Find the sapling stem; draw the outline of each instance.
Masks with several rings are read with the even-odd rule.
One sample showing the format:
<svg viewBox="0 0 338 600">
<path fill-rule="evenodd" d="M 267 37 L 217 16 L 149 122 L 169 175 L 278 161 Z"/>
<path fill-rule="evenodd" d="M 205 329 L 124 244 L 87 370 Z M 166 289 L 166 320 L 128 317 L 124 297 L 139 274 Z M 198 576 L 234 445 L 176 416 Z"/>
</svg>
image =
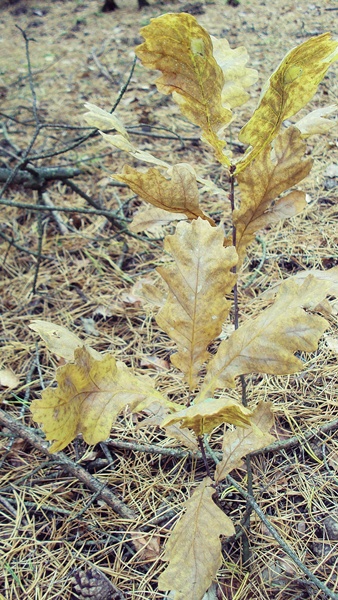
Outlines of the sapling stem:
<svg viewBox="0 0 338 600">
<path fill-rule="evenodd" d="M 229 197 L 232 214 L 232 238 L 233 246 L 236 247 L 237 236 L 236 227 L 234 223 L 233 215 L 235 208 L 235 195 L 234 188 L 235 178 L 234 174 L 235 170 L 235 165 L 230 165 L 230 192 Z M 248 536 L 244 533 L 242 537 L 243 549 L 243 563 L 248 567 L 250 561 L 251 555 Z M 234 325 L 236 331 L 239 326 L 239 315 L 238 292 L 237 281 L 234 287 Z M 251 463 L 251 457 L 247 456 L 245 460 L 247 469 L 248 493 L 253 497 L 253 481 Z M 250 525 L 250 517 L 252 510 L 251 504 L 247 500 L 243 527 L 249 531 Z M 242 405 L 247 406 L 246 383 L 244 375 L 240 375 L 241 389 Z M 235 274 L 237 272 L 236 264 L 232 270 Z"/>
</svg>

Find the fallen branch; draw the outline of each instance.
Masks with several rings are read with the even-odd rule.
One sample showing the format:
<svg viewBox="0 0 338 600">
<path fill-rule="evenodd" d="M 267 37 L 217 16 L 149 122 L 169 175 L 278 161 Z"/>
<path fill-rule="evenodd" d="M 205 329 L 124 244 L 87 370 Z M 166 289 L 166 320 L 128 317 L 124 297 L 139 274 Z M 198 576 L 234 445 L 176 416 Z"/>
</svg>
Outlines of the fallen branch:
<svg viewBox="0 0 338 600">
<path fill-rule="evenodd" d="M 49 444 L 41 439 L 33 430 L 15 420 L 6 412 L 0 409 L 0 422 L 14 433 L 28 442 L 43 454 L 49 457 L 52 462 L 61 466 L 70 474 L 96 493 L 118 514 L 125 519 L 135 521 L 138 519 L 138 515 L 116 496 L 109 488 L 87 472 L 84 468 L 74 462 L 70 459 L 62 452 L 51 455 L 49 452 Z"/>
<path fill-rule="evenodd" d="M 10 183 L 13 184 L 23 184 L 28 187 L 35 187 L 38 182 L 41 186 L 41 183 L 48 181 L 63 180 L 75 177 L 84 173 L 80 169 L 59 167 L 39 167 L 41 168 L 34 167 L 34 174 L 26 169 L 21 169 L 16 172 Z M 12 170 L 8 168 L 0 168 L 0 182 L 6 182 L 12 173 Z"/>
</svg>

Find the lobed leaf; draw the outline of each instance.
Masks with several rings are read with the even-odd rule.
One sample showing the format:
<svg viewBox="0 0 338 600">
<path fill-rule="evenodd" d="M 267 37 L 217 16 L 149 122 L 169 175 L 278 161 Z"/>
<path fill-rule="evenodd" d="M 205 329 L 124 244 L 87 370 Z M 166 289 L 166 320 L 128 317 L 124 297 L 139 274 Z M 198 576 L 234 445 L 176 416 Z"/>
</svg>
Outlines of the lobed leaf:
<svg viewBox="0 0 338 600">
<path fill-rule="evenodd" d="M 222 105 L 222 92 L 225 82 L 222 70 L 217 63 L 213 55 L 213 46 L 209 34 L 201 27 L 193 16 L 185 13 L 177 14 L 169 13 L 151 20 L 150 24 L 140 30 L 145 42 L 137 47 L 135 51 L 145 67 L 162 71 L 162 76 L 155 82 L 159 91 L 165 94 L 172 94 L 174 99 L 178 104 L 183 114 L 193 123 L 201 127 L 204 139 L 213 147 L 220 162 L 229 165 L 231 161 L 222 153 L 226 142 L 218 137 L 218 132 L 232 120 L 232 112 Z"/>
<path fill-rule="evenodd" d="M 324 117 L 331 114 L 338 109 L 338 104 L 334 104 L 329 106 L 317 109 L 309 113 L 304 117 L 295 123 L 295 127 L 300 131 L 303 138 L 316 134 L 325 134 L 333 127 L 337 124 L 337 120 L 333 121 Z"/>
<path fill-rule="evenodd" d="M 322 317 L 306 313 L 302 308 L 314 303 L 318 304 L 327 294 L 331 283 L 317 280 L 310 276 L 300 286 L 291 280 L 285 281 L 281 286 L 274 304 L 265 310 L 255 319 L 249 319 L 221 343 L 216 354 L 209 363 L 206 376 L 197 401 L 212 395 L 215 389 L 227 386 L 235 387 L 235 377 L 244 374 L 253 372 L 280 375 L 292 373 L 302 369 L 302 361 L 293 354 L 297 351 L 311 352 L 316 349 L 320 337 L 328 326 L 327 321 Z"/>
<path fill-rule="evenodd" d="M 314 95 L 320 82 L 333 62 L 338 59 L 338 42 L 333 40 L 329 32 L 318 36 L 310 38 L 289 52 L 269 79 L 263 91 L 258 107 L 249 121 L 242 129 L 239 135 L 240 141 L 248 144 L 252 147 L 251 151 L 238 162 L 236 172 L 240 172 L 266 147 L 277 134 L 283 121 L 294 115 L 310 101 Z"/>
<path fill-rule="evenodd" d="M 295 185 L 307 176 L 311 169 L 313 162 L 311 158 L 304 158 L 306 147 L 305 142 L 302 141 L 300 131 L 295 127 L 289 127 L 276 138 L 272 149 L 269 145 L 261 153 L 259 157 L 255 160 L 243 171 L 239 174 L 237 178 L 241 195 L 241 207 L 233 212 L 233 222 L 236 228 L 236 247 L 239 257 L 239 263 L 243 261 L 247 246 L 253 241 L 258 230 L 282 218 L 294 216 L 306 206 L 305 194 L 301 192 L 293 192 L 272 205 L 272 201 L 281 193 Z"/>
<path fill-rule="evenodd" d="M 84 346 L 93 357 L 99 359 L 101 355 L 99 352 L 88 346 L 75 334 L 64 327 L 44 320 L 34 320 L 29 324 L 29 328 L 38 333 L 43 340 L 50 351 L 58 356 L 63 358 L 67 361 L 73 361 L 75 350 Z"/>
<path fill-rule="evenodd" d="M 185 214 L 190 219 L 195 219 L 199 217 L 208 221 L 215 226 L 214 220 L 204 214 L 199 205 L 199 198 L 198 189 L 195 176 L 187 164 L 176 164 L 172 169 L 172 176 L 170 180 L 165 178 L 158 169 L 152 168 L 145 172 L 141 172 L 133 168 L 125 165 L 122 174 L 114 175 L 114 179 L 125 183 L 136 193 L 142 198 L 154 206 L 158 207 L 169 212 Z"/>
<path fill-rule="evenodd" d="M 255 69 L 248 68 L 245 66 L 248 60 L 249 56 L 246 48 L 242 46 L 231 50 L 229 43 L 225 38 L 219 39 L 211 36 L 213 47 L 213 55 L 218 64 L 222 68 L 224 79 L 224 84 L 222 92 L 222 104 L 228 108 L 233 108 L 241 105 L 248 101 L 251 96 L 244 90 L 257 82 L 258 74 Z"/>
<path fill-rule="evenodd" d="M 207 398 L 196 404 L 166 417 L 160 426 L 165 427 L 178 423 L 184 428 L 192 429 L 197 437 L 206 433 L 210 433 L 215 428 L 224 423 L 234 424 L 240 427 L 244 427 L 251 424 L 251 411 L 232 398 L 224 398 Z"/>
<path fill-rule="evenodd" d="M 207 350 L 209 343 L 219 335 L 222 329 L 222 325 L 229 312 L 231 303 L 224 298 L 225 294 L 229 293 L 235 284 L 236 276 L 230 271 L 237 261 L 236 249 L 223 247 L 224 236 L 221 228 L 211 227 L 209 223 L 198 218 L 190 223 L 184 222 L 178 223 L 175 235 L 165 237 L 165 249 L 175 258 L 173 263 L 157 269 L 169 288 L 168 299 L 157 315 L 157 324 L 178 344 L 178 352 L 171 356 L 172 363 L 184 373 L 191 390 L 197 385 L 197 374 L 201 366 L 210 356 Z"/>
<path fill-rule="evenodd" d="M 176 525 L 166 545 L 164 560 L 169 561 L 169 565 L 159 577 L 158 586 L 161 591 L 174 591 L 175 600 L 202 600 L 204 594 L 211 584 L 222 562 L 220 535 L 230 536 L 234 534 L 235 530 L 231 521 L 213 501 L 214 489 L 211 485 L 212 480 L 206 477 L 200 484 L 186 504 L 186 512 Z"/>
<path fill-rule="evenodd" d="M 140 411 L 155 401 L 160 402 L 166 402 L 163 396 L 153 388 L 151 379 L 145 376 L 136 378 L 122 363 L 117 363 L 112 355 L 107 354 L 98 359 L 93 358 L 87 349 L 83 347 L 75 350 L 75 363 L 68 364 L 58 369 L 56 377 L 58 388 L 49 387 L 42 392 L 42 399 L 32 401 L 31 409 L 34 421 L 42 424 L 47 440 L 55 440 L 50 448 L 50 452 L 55 452 L 63 449 L 81 432 L 87 444 L 95 444 L 108 438 L 112 424 L 123 409 L 128 406 L 132 412 Z"/>
<path fill-rule="evenodd" d="M 244 428 L 237 428 L 232 431 L 228 430 L 224 433 L 222 445 L 223 453 L 222 460 L 216 465 L 215 480 L 217 484 L 221 481 L 234 469 L 241 467 L 243 458 L 249 453 L 267 446 L 275 441 L 275 437 L 268 433 L 273 425 L 274 421 L 271 402 L 260 402 L 250 416 L 250 423 L 248 427 Z"/>
<path fill-rule="evenodd" d="M 130 230 L 137 233 L 147 231 L 162 235 L 163 232 L 162 227 L 171 223 L 174 221 L 185 220 L 186 216 L 182 213 L 177 213 L 169 212 L 163 209 L 153 206 L 142 206 L 134 216 L 132 222 L 129 226 Z"/>
</svg>

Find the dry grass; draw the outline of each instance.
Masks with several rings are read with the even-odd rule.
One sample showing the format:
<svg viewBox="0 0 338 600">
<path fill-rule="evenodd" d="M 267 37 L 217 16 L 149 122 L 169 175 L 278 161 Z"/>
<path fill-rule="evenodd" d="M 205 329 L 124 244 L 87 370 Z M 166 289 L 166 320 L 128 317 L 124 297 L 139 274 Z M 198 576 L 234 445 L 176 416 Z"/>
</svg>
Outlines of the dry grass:
<svg viewBox="0 0 338 600">
<path fill-rule="evenodd" d="M 66 449 L 67 455 L 112 489 L 139 516 L 135 522 L 127 522 L 65 470 L 43 456 L 22 438 L 13 439 L 5 428 L 0 439 L 3 456 L 0 475 L 1 534 L 0 539 L 0 591 L 7 600 L 68 600 L 73 597 L 71 580 L 74 570 L 92 566 L 104 573 L 126 597 L 136 600 L 165 598 L 155 585 L 163 566 L 158 550 L 149 563 L 131 542 L 131 533 L 145 529 L 163 544 L 195 482 L 204 477 L 204 464 L 191 458 L 140 452 L 116 447 L 113 440 L 173 447 L 156 428 L 135 429 L 137 418 L 126 415 L 114 427 L 108 455 L 103 447 L 88 448 L 80 439 Z M 36 258 L 2 242 L 1 281 L 1 362 L 20 378 L 20 385 L 14 391 L 4 391 L 2 408 L 29 427 L 36 427 L 30 417 L 29 404 L 53 379 L 58 363 L 28 327 L 33 318 L 49 320 L 70 328 L 100 351 L 111 351 L 139 372 L 151 374 L 159 388 L 175 400 L 183 395 L 180 373 L 150 362 L 155 355 L 168 362 L 174 346 L 153 321 L 153 312 L 129 294 L 140 275 L 148 275 L 163 259 L 162 242 L 119 235 L 103 216 L 80 215 L 76 209 L 86 206 L 85 201 L 61 183 L 50 184 L 48 192 L 55 206 L 70 206 L 75 212 L 62 216 L 69 232 L 61 236 L 57 222 L 49 215 L 43 214 L 43 255 L 34 296 L 32 287 L 36 271 Z M 129 0 L 118 14 L 101 15 L 98 1 L 85 0 L 76 2 L 20 2 L 12 7 L 5 3 L 0 18 L 2 45 L 2 111 L 24 121 L 31 113 L 32 101 L 27 79 L 23 39 L 15 25 L 25 28 L 36 41 L 30 45 L 40 115 L 49 122 L 80 125 L 85 100 L 110 109 L 131 67 L 133 46 L 140 41 L 138 30 L 151 17 L 183 6 L 179 0 L 135 13 L 133 0 Z M 333 433 L 321 434 L 288 450 L 254 457 L 253 466 L 255 498 L 275 527 L 302 560 L 321 580 L 338 593 L 337 568 L 337 541 L 327 539 L 327 518 L 337 516 L 337 488 L 338 442 Z M 256 314 L 270 300 L 256 297 L 276 282 L 302 269 L 327 269 L 337 264 L 337 187 L 325 191 L 325 168 L 338 160 L 334 133 L 311 142 L 315 165 L 306 185 L 311 201 L 303 214 L 264 233 L 265 259 L 259 272 L 255 270 L 262 257 L 262 245 L 254 245 L 241 276 L 242 289 L 240 300 L 242 318 Z M 250 65 L 260 69 L 262 78 L 232 128 L 233 138 L 256 104 L 262 82 L 289 49 L 312 35 L 333 29 L 332 3 L 325 2 L 319 7 L 300 1 L 297 5 L 243 0 L 236 10 L 219 0 L 205 3 L 205 12 L 198 20 L 213 34 L 225 35 L 232 46 L 246 45 L 251 57 Z M 290 377 L 248 377 L 249 401 L 273 400 L 276 414 L 276 432 L 280 440 L 323 425 L 337 417 L 337 357 L 326 343 L 326 336 L 337 335 L 337 303 L 331 302 L 330 327 L 314 356 L 304 356 L 304 372 Z M 259 518 L 252 514 L 250 539 L 253 559 L 250 573 L 242 566 L 239 542 L 224 545 L 224 563 L 217 577 L 217 596 L 226 600 L 324 598 L 284 553 Z M 78 185 L 87 193 L 113 211 L 122 206 L 127 219 L 133 215 L 140 202 L 124 189 L 111 186 L 108 174 L 120 171 L 126 159 L 96 138 L 71 152 L 51 159 L 43 165 L 74 164 L 87 168 Z M 194 128 L 181 119 L 174 104 L 155 93 L 148 73 L 137 65 L 130 87 L 118 109 L 126 124 L 141 129 L 142 123 L 168 127 L 182 136 L 197 135 Z M 163 159 L 196 163 L 201 174 L 228 185 L 210 153 L 202 144 L 182 147 L 179 141 L 149 138 L 145 132 L 134 141 Z M 4 207 L 0 213 L 0 231 L 28 250 L 36 252 L 38 240 L 37 217 L 33 211 Z M 238 523 L 246 505 L 234 488 L 223 488 L 225 511 Z M 337 100 L 337 82 L 331 69 L 312 105 L 329 105 Z M 34 151 L 39 152 L 52 145 L 59 149 L 67 138 L 63 131 L 45 130 Z M 6 200 L 37 203 L 37 192 L 15 185 L 6 192 Z M 33 130 L 19 124 L 16 129 L 6 120 L 12 141 L 24 150 Z M 204 207 L 219 219 L 224 208 L 220 199 L 204 197 Z M 107 80 L 93 58 L 93 49 L 101 64 L 107 68 L 112 81 Z M 168 518 L 154 525 L 154 517 L 168 510 Z M 245 483 L 245 469 L 235 475 Z M 220 435 L 214 435 L 214 447 L 219 448 Z"/>
</svg>

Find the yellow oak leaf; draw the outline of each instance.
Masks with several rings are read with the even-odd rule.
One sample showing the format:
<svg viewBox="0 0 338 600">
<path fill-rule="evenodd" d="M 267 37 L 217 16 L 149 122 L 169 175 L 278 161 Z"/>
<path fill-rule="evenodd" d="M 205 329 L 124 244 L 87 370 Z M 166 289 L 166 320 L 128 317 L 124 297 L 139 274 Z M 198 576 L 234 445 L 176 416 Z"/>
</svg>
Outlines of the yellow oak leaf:
<svg viewBox="0 0 338 600">
<path fill-rule="evenodd" d="M 223 445 L 223 453 L 222 460 L 217 465 L 215 475 L 215 480 L 217 484 L 221 481 L 234 469 L 241 467 L 243 458 L 249 453 L 267 446 L 275 441 L 275 437 L 268 433 L 273 425 L 274 421 L 271 402 L 260 402 L 250 416 L 250 425 L 245 428 L 237 428 L 232 431 L 228 430 L 224 433 L 222 447 Z"/>
<path fill-rule="evenodd" d="M 337 124 L 337 120 L 331 120 L 324 117 L 331 114 L 338 109 L 338 103 L 333 105 L 317 109 L 311 112 L 301 119 L 295 123 L 295 127 L 300 130 L 303 139 L 304 138 L 316 134 L 322 134 L 326 133 L 333 127 Z"/>
<path fill-rule="evenodd" d="M 152 205 L 173 213 L 183 213 L 190 219 L 195 219 L 200 217 L 209 221 L 211 225 L 215 225 L 214 220 L 203 213 L 199 206 L 199 194 L 195 176 L 187 164 L 177 164 L 172 169 L 172 174 L 171 179 L 166 179 L 157 168 L 152 168 L 145 172 L 141 172 L 133 168 L 125 165 L 122 174 L 114 175 L 114 179 L 125 183 L 137 194 Z"/>
<path fill-rule="evenodd" d="M 338 42 L 333 40 L 329 32 L 318 36 L 310 38 L 289 52 L 269 79 L 262 93 L 258 107 L 249 121 L 242 129 L 239 135 L 240 142 L 249 144 L 252 148 L 237 164 L 236 173 L 242 171 L 261 151 L 276 136 L 283 121 L 294 115 L 311 100 L 331 64 L 338 59 Z"/>
<path fill-rule="evenodd" d="M 146 41 L 134 50 L 145 67 L 162 71 L 162 76 L 155 82 L 159 91 L 165 94 L 172 94 L 174 99 L 178 104 L 183 114 L 193 123 L 201 127 L 204 140 L 214 148 L 218 159 L 223 164 L 230 164 L 229 159 L 222 153 L 226 141 L 219 139 L 219 132 L 232 120 L 232 114 L 230 110 L 222 105 L 222 91 L 225 83 L 223 72 L 213 56 L 213 46 L 210 36 L 198 23 L 192 15 L 185 13 L 177 14 L 169 13 L 151 20 L 150 24 L 141 29 L 141 34 Z"/>
<path fill-rule="evenodd" d="M 206 348 L 221 332 L 223 323 L 229 312 L 231 304 L 224 296 L 231 291 L 236 281 L 236 276 L 230 271 L 237 261 L 237 254 L 233 247 L 223 248 L 224 234 L 221 228 L 211 227 L 208 222 L 198 219 L 190 223 L 184 222 L 178 223 L 175 235 L 165 237 L 164 249 L 172 255 L 174 262 L 157 269 L 169 288 L 168 299 L 156 317 L 158 325 L 178 344 L 178 352 L 171 356 L 172 363 L 184 373 L 191 390 L 197 385 L 197 374 L 201 366 L 210 356 Z"/>
<path fill-rule="evenodd" d="M 317 348 L 318 340 L 328 326 L 327 321 L 322 317 L 305 312 L 302 307 L 306 307 L 311 303 L 317 304 L 325 298 L 330 288 L 330 282 L 321 281 L 309 276 L 301 286 L 291 280 L 285 281 L 280 287 L 275 303 L 264 311 L 255 319 L 249 319 L 221 343 L 216 354 L 208 364 L 206 376 L 196 402 L 211 396 L 216 388 L 235 387 L 235 377 L 244 374 L 253 372 L 280 375 L 297 372 L 302 369 L 303 362 L 293 354 L 297 351 L 311 352 Z"/>
<path fill-rule="evenodd" d="M 313 162 L 311 158 L 304 158 L 306 147 L 297 128 L 291 126 L 277 137 L 271 150 L 270 145 L 263 150 L 257 159 L 252 162 L 245 170 L 240 173 L 237 178 L 241 195 L 241 207 L 233 212 L 233 221 L 236 228 L 236 246 L 240 263 L 242 262 L 248 245 L 253 241 L 258 230 L 282 218 L 294 216 L 306 206 L 305 193 L 297 191 L 282 198 L 272 206 L 272 201 L 283 192 L 296 184 L 309 174 Z"/>
<path fill-rule="evenodd" d="M 34 320 L 30 322 L 29 328 L 38 333 L 45 343 L 50 351 L 58 356 L 63 358 L 67 361 L 74 361 L 74 353 L 76 349 L 85 346 L 93 357 L 99 359 L 101 354 L 83 343 L 85 342 L 78 337 L 78 336 L 64 327 L 44 320 Z"/>
<path fill-rule="evenodd" d="M 224 84 L 222 92 L 222 104 L 230 109 L 241 105 L 248 101 L 250 95 L 244 90 L 257 82 L 258 74 L 255 69 L 248 68 L 245 66 L 248 60 L 249 56 L 246 48 L 242 46 L 231 50 L 229 43 L 226 39 L 219 39 L 211 36 L 213 47 L 213 55 L 218 64 L 222 69 L 224 77 Z"/>
<path fill-rule="evenodd" d="M 108 438 L 112 424 L 123 409 L 128 406 L 131 411 L 138 412 L 155 401 L 165 402 L 164 397 L 153 388 L 151 379 L 145 376 L 137 377 L 121 363 L 117 362 L 111 354 L 101 355 L 99 360 L 93 358 L 85 347 L 75 349 L 75 363 L 68 364 L 58 369 L 56 377 L 58 387 L 49 387 L 42 392 L 42 399 L 32 401 L 31 410 L 35 422 L 42 423 L 47 440 L 55 440 L 49 451 L 54 452 L 64 449 L 80 432 L 87 444 L 95 444 Z"/>
<path fill-rule="evenodd" d="M 210 433 L 213 429 L 224 423 L 234 424 L 240 427 L 245 427 L 251 423 L 251 411 L 231 397 L 222 398 L 207 398 L 196 404 L 166 417 L 162 423 L 162 428 L 180 422 L 182 426 L 193 430 L 198 437 L 206 433 Z"/>
<path fill-rule="evenodd" d="M 166 544 L 164 560 L 170 562 L 159 578 L 158 585 L 159 589 L 165 591 L 173 590 L 175 600 L 202 600 L 204 594 L 211 584 L 222 562 L 220 535 L 231 536 L 236 532 L 230 519 L 213 501 L 214 490 L 211 478 L 205 478 L 200 484 L 191 497 L 185 504 L 186 512 L 179 520 Z"/>
</svg>

